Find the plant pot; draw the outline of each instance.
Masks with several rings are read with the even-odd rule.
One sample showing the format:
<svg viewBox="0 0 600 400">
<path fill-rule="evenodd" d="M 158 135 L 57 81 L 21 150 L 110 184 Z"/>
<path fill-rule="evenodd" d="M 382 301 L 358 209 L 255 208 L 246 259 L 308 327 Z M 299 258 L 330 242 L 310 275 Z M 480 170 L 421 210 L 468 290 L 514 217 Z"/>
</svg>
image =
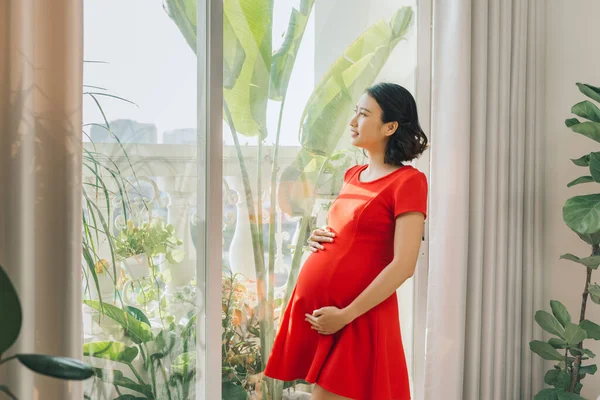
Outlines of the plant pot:
<svg viewBox="0 0 600 400">
<path fill-rule="evenodd" d="M 149 262 L 148 258 L 146 254 L 140 254 L 135 256 L 127 258 L 122 261 L 124 269 L 129 275 L 132 280 L 138 280 L 142 278 L 150 276 L 150 269 Z"/>
<path fill-rule="evenodd" d="M 187 285 L 194 277 L 196 270 L 195 260 L 185 260 L 180 263 L 176 264 L 169 264 L 168 267 L 171 279 L 167 285 L 173 288 L 181 287 Z"/>
</svg>

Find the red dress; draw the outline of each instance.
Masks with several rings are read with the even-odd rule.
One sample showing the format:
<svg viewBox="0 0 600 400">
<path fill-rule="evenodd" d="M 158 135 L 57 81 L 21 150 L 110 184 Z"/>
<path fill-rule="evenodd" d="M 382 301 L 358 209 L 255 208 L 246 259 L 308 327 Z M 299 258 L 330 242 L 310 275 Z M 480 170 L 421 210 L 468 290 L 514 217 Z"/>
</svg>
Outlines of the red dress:
<svg viewBox="0 0 600 400">
<path fill-rule="evenodd" d="M 409 381 L 400 328 L 396 293 L 333 335 L 319 335 L 305 319 L 305 314 L 326 306 L 347 307 L 392 260 L 395 222 L 396 217 L 403 213 L 414 211 L 426 214 L 427 186 L 426 176 L 411 166 L 404 166 L 381 178 L 368 182 L 359 182 L 359 175 L 367 165 L 351 167 L 345 175 L 343 188 L 329 210 L 329 226 L 336 235 L 334 243 L 324 244 L 325 250 L 311 254 L 304 264 L 299 274 L 297 284 L 284 314 L 265 373 L 269 377 L 286 381 L 301 379 L 314 383 L 335 394 L 358 400 L 410 400 Z"/>
</svg>

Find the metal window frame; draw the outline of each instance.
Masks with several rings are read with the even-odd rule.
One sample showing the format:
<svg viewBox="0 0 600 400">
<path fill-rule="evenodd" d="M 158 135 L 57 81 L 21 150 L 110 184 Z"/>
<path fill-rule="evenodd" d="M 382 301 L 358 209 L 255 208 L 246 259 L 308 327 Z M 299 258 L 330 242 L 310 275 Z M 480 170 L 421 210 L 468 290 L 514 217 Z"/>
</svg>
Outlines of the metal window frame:
<svg viewBox="0 0 600 400">
<path fill-rule="evenodd" d="M 197 81 L 198 173 L 198 188 L 197 205 L 198 209 L 197 288 L 201 294 L 198 298 L 197 337 L 197 366 L 196 399 L 221 399 L 221 281 L 222 245 L 221 241 L 222 229 L 222 156 L 223 142 L 222 132 L 223 86 L 223 0 L 198 0 L 197 5 L 197 64 L 198 68 Z"/>
<path fill-rule="evenodd" d="M 413 399 L 420 399 L 424 398 L 424 380 L 426 337 L 427 294 L 429 263 L 429 219 L 426 219 L 424 239 L 422 244 L 418 267 L 415 271 L 413 305 L 413 355 L 412 359 L 413 383 Z M 420 115 L 422 128 L 428 135 L 429 143 L 434 139 L 431 130 L 431 91 L 433 39 L 432 35 L 433 21 L 433 0 L 417 0 L 417 58 L 416 81 L 416 100 Z M 417 162 L 418 168 L 430 178 L 430 168 L 431 150 L 428 150 Z"/>
</svg>

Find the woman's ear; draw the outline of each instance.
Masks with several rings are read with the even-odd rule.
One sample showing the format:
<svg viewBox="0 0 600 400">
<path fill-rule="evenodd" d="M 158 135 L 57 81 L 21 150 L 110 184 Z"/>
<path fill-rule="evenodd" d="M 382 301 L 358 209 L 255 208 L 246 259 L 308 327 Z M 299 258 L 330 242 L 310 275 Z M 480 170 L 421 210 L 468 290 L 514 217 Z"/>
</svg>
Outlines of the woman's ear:
<svg viewBox="0 0 600 400">
<path fill-rule="evenodd" d="M 385 136 L 390 136 L 394 134 L 398 128 L 399 125 L 397 121 L 391 121 L 393 122 L 386 123 L 384 127 L 384 132 Z"/>
</svg>

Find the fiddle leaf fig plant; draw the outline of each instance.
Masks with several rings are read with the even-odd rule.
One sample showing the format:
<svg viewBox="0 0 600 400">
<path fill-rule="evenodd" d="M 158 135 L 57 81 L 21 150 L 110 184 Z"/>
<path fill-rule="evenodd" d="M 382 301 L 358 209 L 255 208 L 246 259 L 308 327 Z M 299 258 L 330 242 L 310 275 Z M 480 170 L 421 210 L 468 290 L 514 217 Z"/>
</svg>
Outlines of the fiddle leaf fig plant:
<svg viewBox="0 0 600 400">
<path fill-rule="evenodd" d="M 581 257 L 568 253 L 559 257 L 577 264 L 574 268 L 580 268 L 585 274 L 585 287 L 578 319 L 573 320 L 565 306 L 558 301 L 552 300 L 550 304 L 552 313 L 541 310 L 535 314 L 535 319 L 542 329 L 553 336 L 546 342 L 535 340 L 530 343 L 530 349 L 544 359 L 556 362 L 554 368 L 546 373 L 544 382 L 554 388 L 544 389 L 535 396 L 534 400 L 553 399 L 584 399 L 580 396 L 583 386 L 581 381 L 589 375 L 594 375 L 597 371 L 597 366 L 590 361 L 597 356 L 590 350 L 584 347 L 585 339 L 600 340 L 600 325 L 586 319 L 586 311 L 589 298 L 595 303 L 600 304 L 600 286 L 592 281 L 592 274 L 600 264 L 600 192 L 572 197 L 563 206 L 563 219 L 567 226 L 572 230 L 584 241 L 591 246 L 591 255 Z M 565 121 L 566 126 L 573 131 L 600 143 L 600 110 L 594 102 L 585 100 L 572 107 L 571 112 L 581 118 L 570 118 Z M 571 159 L 574 164 L 588 171 L 569 183 L 568 187 L 586 183 L 600 183 L 600 152 L 592 152 L 577 159 Z M 588 84 L 576 83 L 579 90 L 593 101 L 600 103 L 600 88 Z"/>
<path fill-rule="evenodd" d="M 3 354 L 17 341 L 22 325 L 22 311 L 19 298 L 16 290 L 2 266 L 0 266 L 0 365 L 15 359 L 30 370 L 43 375 L 65 380 L 86 380 L 94 375 L 94 371 L 91 366 L 73 358 L 36 354 L 17 354 L 4 358 Z M 7 385 L 0 384 L 0 391 L 13 399 L 17 399 Z"/>
</svg>

